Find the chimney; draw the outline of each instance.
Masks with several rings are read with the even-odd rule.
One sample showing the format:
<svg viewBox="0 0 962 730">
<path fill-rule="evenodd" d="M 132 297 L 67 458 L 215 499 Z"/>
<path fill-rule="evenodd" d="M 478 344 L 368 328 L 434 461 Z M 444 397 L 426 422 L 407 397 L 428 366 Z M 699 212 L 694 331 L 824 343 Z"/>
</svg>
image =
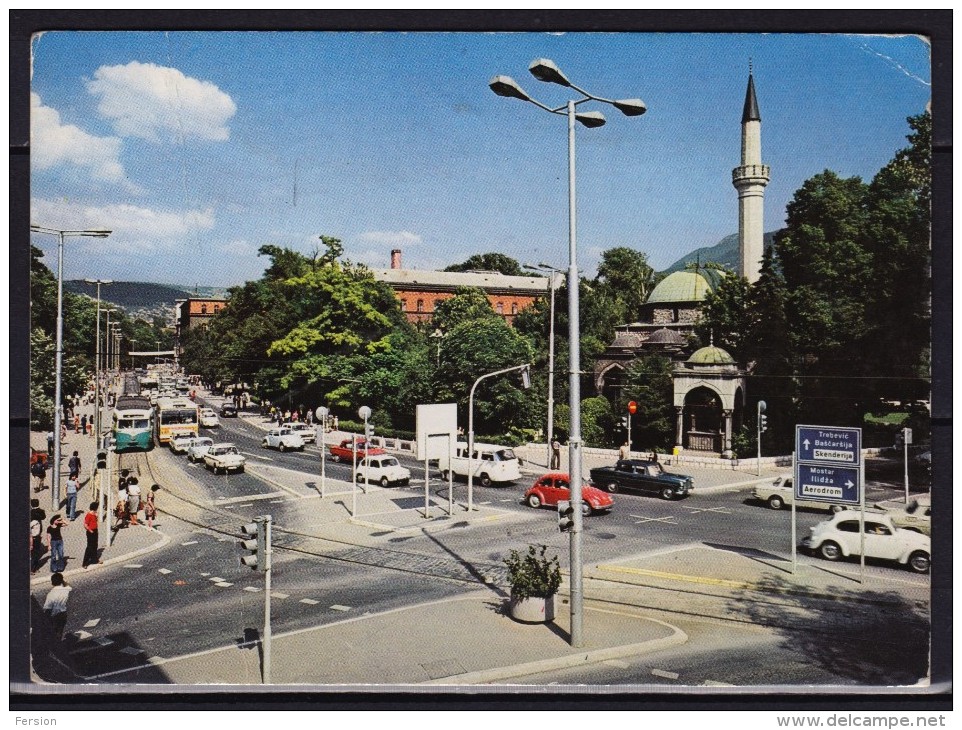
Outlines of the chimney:
<svg viewBox="0 0 962 730">
<path fill-rule="evenodd" d="M 401 249 L 393 249 L 391 252 L 391 269 L 401 269 Z"/>
</svg>

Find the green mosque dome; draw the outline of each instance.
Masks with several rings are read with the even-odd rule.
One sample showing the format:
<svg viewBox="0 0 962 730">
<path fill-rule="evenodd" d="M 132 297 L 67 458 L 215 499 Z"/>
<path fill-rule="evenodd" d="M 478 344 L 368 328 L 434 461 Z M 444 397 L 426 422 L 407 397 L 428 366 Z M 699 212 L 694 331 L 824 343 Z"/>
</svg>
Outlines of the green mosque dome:
<svg viewBox="0 0 962 730">
<path fill-rule="evenodd" d="M 698 273 L 687 271 L 678 271 L 669 275 L 655 287 L 648 299 L 648 303 L 702 302 L 712 289 L 705 277 Z"/>
<path fill-rule="evenodd" d="M 688 358 L 687 363 L 698 365 L 732 365 L 736 363 L 728 352 L 721 348 L 712 345 L 698 349 Z"/>
</svg>

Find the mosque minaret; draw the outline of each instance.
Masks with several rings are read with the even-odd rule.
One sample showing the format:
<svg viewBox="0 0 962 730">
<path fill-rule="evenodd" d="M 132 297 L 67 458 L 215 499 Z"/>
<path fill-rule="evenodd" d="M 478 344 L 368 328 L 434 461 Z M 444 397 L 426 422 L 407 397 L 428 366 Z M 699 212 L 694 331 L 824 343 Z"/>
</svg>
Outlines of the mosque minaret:
<svg viewBox="0 0 962 730">
<path fill-rule="evenodd" d="M 742 118 L 741 153 L 741 164 L 732 170 L 732 181 L 739 194 L 739 249 L 742 275 L 752 284 L 759 279 L 764 245 L 764 190 L 770 179 L 770 169 L 761 162 L 761 120 L 756 97 L 751 66 Z"/>
</svg>

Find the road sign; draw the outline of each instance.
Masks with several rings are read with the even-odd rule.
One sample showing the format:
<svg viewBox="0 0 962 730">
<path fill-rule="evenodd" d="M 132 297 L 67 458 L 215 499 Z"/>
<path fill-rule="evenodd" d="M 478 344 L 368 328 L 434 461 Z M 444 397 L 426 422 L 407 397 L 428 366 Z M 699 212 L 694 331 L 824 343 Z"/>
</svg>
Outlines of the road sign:
<svg viewBox="0 0 962 730">
<path fill-rule="evenodd" d="M 805 426 L 797 425 L 796 430 L 796 447 L 797 459 L 801 462 L 816 462 L 820 464 L 837 464 L 857 466 L 861 463 L 861 428 L 843 428 L 816 426 Z"/>
<path fill-rule="evenodd" d="M 860 504 L 860 471 L 858 467 L 848 467 L 798 463 L 798 474 L 795 484 L 795 498 L 800 501 L 808 500 L 835 503 Z"/>
<path fill-rule="evenodd" d="M 637 403 L 634 401 L 630 401 L 627 405 L 628 412 L 631 414 L 635 414 L 637 410 Z"/>
</svg>

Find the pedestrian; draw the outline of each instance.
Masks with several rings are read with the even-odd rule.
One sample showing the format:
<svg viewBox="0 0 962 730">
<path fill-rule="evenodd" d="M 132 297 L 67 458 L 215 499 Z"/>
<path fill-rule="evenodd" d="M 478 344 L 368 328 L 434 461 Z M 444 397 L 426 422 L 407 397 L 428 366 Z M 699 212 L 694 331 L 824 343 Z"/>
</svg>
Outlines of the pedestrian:
<svg viewBox="0 0 962 730">
<path fill-rule="evenodd" d="M 122 478 L 118 491 L 118 499 L 115 511 L 118 522 L 115 528 L 119 529 L 127 527 L 127 500 L 128 496 L 127 489 L 127 480 Z"/>
<path fill-rule="evenodd" d="M 54 451 L 54 447 L 55 435 L 52 429 L 47 434 L 46 438 L 47 442 L 47 450 L 48 456 L 52 456 Z"/>
<path fill-rule="evenodd" d="M 560 456 L 561 444 L 556 438 L 552 442 L 551 447 L 552 448 L 550 469 L 555 470 L 560 468 Z"/>
<path fill-rule="evenodd" d="M 42 524 L 46 517 L 45 511 L 40 507 L 40 503 L 38 499 L 31 499 L 30 525 L 31 545 L 31 574 L 36 573 L 39 569 L 41 560 L 46 548 L 43 539 L 43 529 Z"/>
<path fill-rule="evenodd" d="M 127 511 L 129 518 L 131 524 L 138 525 L 138 513 L 140 509 L 141 491 L 137 478 L 133 476 L 128 480 L 127 495 Z"/>
<path fill-rule="evenodd" d="M 627 441 L 619 448 L 619 459 L 624 460 L 630 458 L 630 448 Z"/>
<path fill-rule="evenodd" d="M 148 528 L 153 530 L 153 523 L 157 513 L 155 499 L 155 492 L 159 490 L 160 486 L 155 483 L 147 494 L 144 510 L 145 518 Z"/>
<path fill-rule="evenodd" d="M 67 427 L 66 422 L 61 422 L 61 443 L 66 443 Z"/>
<path fill-rule="evenodd" d="M 79 480 L 77 476 L 71 473 L 66 482 L 66 486 L 65 490 L 66 496 L 66 506 L 68 519 L 73 522 L 77 517 L 76 509 L 76 505 L 79 488 Z"/>
<path fill-rule="evenodd" d="M 75 430 L 75 433 L 80 433 L 80 420 L 79 416 L 75 414 L 73 417 L 73 421 Z"/>
<path fill-rule="evenodd" d="M 31 473 L 37 480 L 37 485 L 34 491 L 39 492 L 45 488 L 45 483 L 46 469 L 43 463 L 38 458 L 31 467 Z"/>
<path fill-rule="evenodd" d="M 61 573 L 65 568 L 64 544 L 62 533 L 62 528 L 66 526 L 67 522 L 57 513 L 51 519 L 46 531 L 46 543 L 47 547 L 50 551 L 50 564 L 51 572 L 56 573 Z"/>
<path fill-rule="evenodd" d="M 58 572 L 51 576 L 52 589 L 47 594 L 43 608 L 44 613 L 51 622 L 52 631 L 58 640 L 62 640 L 67 618 L 67 604 L 72 587 L 67 585 L 62 573 Z"/>
<path fill-rule="evenodd" d="M 99 536 L 98 529 L 98 516 L 97 512 L 99 503 L 95 501 L 90 503 L 88 512 L 85 514 L 83 522 L 86 533 L 86 548 L 83 559 L 83 568 L 86 569 L 89 565 L 100 564 L 98 553 L 98 540 Z"/>
<path fill-rule="evenodd" d="M 83 414 L 81 418 L 81 430 L 82 434 L 87 435 L 87 415 Z"/>
<path fill-rule="evenodd" d="M 338 431 L 339 429 L 339 420 L 336 414 L 333 418 L 332 425 L 332 430 L 334 431 Z"/>
<path fill-rule="evenodd" d="M 81 467 L 81 460 L 78 451 L 74 451 L 68 462 L 69 473 L 76 476 L 79 481 Z"/>
</svg>

